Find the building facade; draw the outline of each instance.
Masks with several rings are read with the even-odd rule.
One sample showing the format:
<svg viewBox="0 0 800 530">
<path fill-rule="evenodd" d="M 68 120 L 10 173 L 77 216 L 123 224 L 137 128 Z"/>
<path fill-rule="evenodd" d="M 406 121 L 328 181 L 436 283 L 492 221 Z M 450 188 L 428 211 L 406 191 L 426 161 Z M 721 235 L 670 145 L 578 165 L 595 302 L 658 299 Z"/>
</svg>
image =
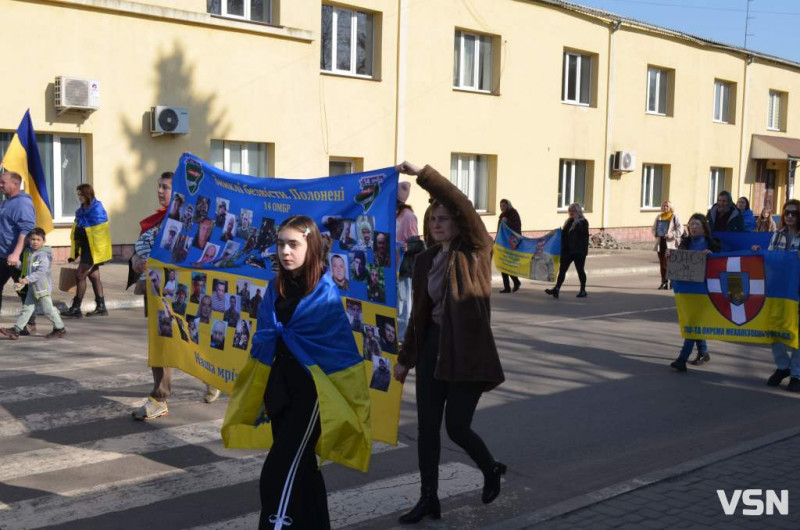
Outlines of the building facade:
<svg viewBox="0 0 800 530">
<path fill-rule="evenodd" d="M 483 214 L 488 230 L 495 231 L 499 199 L 508 198 L 521 213 L 524 232 L 537 233 L 562 225 L 570 202 L 583 204 L 592 229 L 603 228 L 623 240 L 646 240 L 662 200 L 670 199 L 683 220 L 696 211 L 704 212 L 722 188 L 750 199 L 756 215 L 765 204 L 776 210 L 794 191 L 794 171 L 800 152 L 800 107 L 790 103 L 800 96 L 800 64 L 555 0 L 435 0 L 355 0 L 343 4 L 310 0 L 36 0 L 0 0 L 6 42 L 17 43 L 5 57 L 6 82 L 0 85 L 0 155 L 25 110 L 30 107 L 44 162 L 57 228 L 48 241 L 57 248 L 67 246 L 77 183 L 90 182 L 109 211 L 116 254 L 123 255 L 138 235 L 137 221 L 156 210 L 156 175 L 174 168 L 181 153 L 192 152 L 230 171 L 266 177 L 308 178 L 389 166 L 403 160 L 433 165 L 459 185 Z M 420 190 L 411 193 L 411 204 L 421 213 L 428 200 Z M 89 97 L 92 108 L 74 108 L 65 99 Z"/>
</svg>

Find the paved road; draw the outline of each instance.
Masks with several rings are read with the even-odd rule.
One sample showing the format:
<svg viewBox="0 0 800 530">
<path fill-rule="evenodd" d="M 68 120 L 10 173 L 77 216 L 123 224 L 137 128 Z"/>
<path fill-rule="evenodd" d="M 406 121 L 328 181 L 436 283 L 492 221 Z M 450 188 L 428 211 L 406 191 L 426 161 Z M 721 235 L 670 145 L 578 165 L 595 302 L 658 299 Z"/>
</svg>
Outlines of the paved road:
<svg viewBox="0 0 800 530">
<path fill-rule="evenodd" d="M 543 296 L 541 284 L 526 283 L 521 293 L 495 296 L 493 322 L 508 382 L 483 398 L 473 424 L 499 459 L 510 465 L 500 498 L 487 508 L 480 503 L 481 475 L 460 449 L 447 441 L 442 455 L 441 492 L 445 519 L 421 524 L 416 528 L 519 528 L 532 525 L 530 516 L 641 477 L 671 469 L 697 457 L 733 448 L 800 424 L 799 397 L 763 384 L 773 369 L 768 349 L 712 342 L 712 362 L 682 375 L 668 369 L 680 343 L 671 293 L 654 290 L 655 276 L 601 277 L 589 286 L 590 297 L 581 301 L 567 287 L 558 301 Z M 217 433 L 227 400 L 202 404 L 203 384 L 188 376 L 178 378 L 170 416 L 145 424 L 132 421 L 128 413 L 150 390 L 141 310 L 118 310 L 106 319 L 70 322 L 69 338 L 52 344 L 40 338 L 0 343 L 0 528 L 8 529 L 41 527 L 123 529 L 144 527 L 222 529 L 251 528 L 258 506 L 257 480 L 264 454 L 223 450 Z M 331 465 L 324 468 L 334 528 L 395 529 L 397 515 L 416 500 L 418 485 L 413 383 L 406 387 L 399 447 L 377 446 L 369 475 Z M 780 487 L 751 485 L 749 467 L 738 473 L 734 464 L 725 488 Z M 695 491 L 696 501 L 721 511 L 714 487 Z M 781 468 L 778 456 L 765 455 L 759 462 Z M 766 518 L 760 528 L 771 527 Z"/>
</svg>

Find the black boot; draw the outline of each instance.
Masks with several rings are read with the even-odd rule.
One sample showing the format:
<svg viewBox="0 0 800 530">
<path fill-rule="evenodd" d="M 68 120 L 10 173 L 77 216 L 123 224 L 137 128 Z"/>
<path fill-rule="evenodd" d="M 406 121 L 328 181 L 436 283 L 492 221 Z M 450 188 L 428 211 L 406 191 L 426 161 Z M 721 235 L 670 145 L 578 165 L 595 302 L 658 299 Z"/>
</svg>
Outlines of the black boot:
<svg viewBox="0 0 800 530">
<path fill-rule="evenodd" d="M 501 476 L 506 473 L 507 467 L 506 465 L 499 462 L 495 462 L 492 467 L 489 473 L 485 475 L 485 481 L 482 494 L 482 501 L 485 505 L 491 503 L 500 494 L 501 480 Z"/>
<path fill-rule="evenodd" d="M 73 318 L 82 318 L 83 314 L 81 312 L 80 308 L 82 300 L 79 298 L 75 297 L 70 308 L 65 311 L 60 312 L 62 317 Z"/>
<path fill-rule="evenodd" d="M 99 316 L 107 316 L 108 314 L 103 297 L 96 297 L 96 307 L 93 311 L 86 313 L 86 317 Z"/>
<path fill-rule="evenodd" d="M 400 524 L 415 524 L 422 520 L 425 516 L 430 515 L 432 519 L 441 519 L 441 511 L 440 504 L 436 490 L 428 487 L 423 487 L 421 493 L 421 498 L 412 510 L 399 518 Z"/>
</svg>

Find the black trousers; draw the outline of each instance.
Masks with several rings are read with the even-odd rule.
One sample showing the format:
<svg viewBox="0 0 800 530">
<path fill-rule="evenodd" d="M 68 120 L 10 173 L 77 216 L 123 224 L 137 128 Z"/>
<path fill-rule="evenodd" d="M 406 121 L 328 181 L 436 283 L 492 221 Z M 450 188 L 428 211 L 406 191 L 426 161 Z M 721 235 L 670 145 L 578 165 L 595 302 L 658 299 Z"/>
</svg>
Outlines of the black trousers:
<svg viewBox="0 0 800 530">
<path fill-rule="evenodd" d="M 317 393 L 312 377 L 292 356 L 276 356 L 269 378 L 265 398 L 266 411 L 270 418 L 274 442 L 263 465 L 260 482 L 261 511 L 259 525 L 260 530 L 273 529 L 282 516 L 284 526 L 291 520 L 290 529 L 329 530 L 330 526 L 325 485 L 322 474 L 317 463 L 314 448 L 320 436 L 321 431 Z"/>
<path fill-rule="evenodd" d="M 663 283 L 667 283 L 667 260 L 666 255 L 667 247 L 665 238 L 662 236 L 659 240 L 659 245 L 657 253 L 659 258 L 661 278 Z"/>
<path fill-rule="evenodd" d="M 19 281 L 21 274 L 21 270 L 7 264 L 7 258 L 0 258 L 0 309 L 2 309 L 2 292 L 9 279 L 11 279 L 15 282 Z M 25 299 L 29 288 L 27 286 L 18 292 L 18 295 L 24 304 Z M 35 325 L 36 317 L 35 310 L 28 322 L 29 325 Z"/>
<path fill-rule="evenodd" d="M 418 423 L 418 456 L 422 488 L 436 491 L 438 486 L 438 469 L 440 458 L 441 444 L 440 435 L 442 420 L 444 416 L 447 433 L 451 440 L 467 452 L 470 457 L 485 474 L 490 473 L 494 463 L 494 459 L 484 442 L 471 428 L 472 419 L 477 405 L 483 391 L 484 382 L 447 382 L 435 379 L 434 374 L 438 353 L 439 327 L 431 323 L 428 327 L 423 350 L 418 360 L 416 384 Z"/>
<path fill-rule="evenodd" d="M 515 286 L 521 285 L 518 277 L 516 276 L 509 275 L 505 273 L 501 273 L 504 287 L 506 290 L 510 289 L 510 284 L 509 279 L 513 282 Z"/>
<path fill-rule="evenodd" d="M 586 283 L 586 276 L 584 268 L 585 265 L 586 255 L 561 255 L 560 262 L 559 272 L 555 289 L 560 289 L 565 279 L 566 274 L 570 264 L 574 263 L 580 283 L 580 289 L 585 291 Z"/>
</svg>

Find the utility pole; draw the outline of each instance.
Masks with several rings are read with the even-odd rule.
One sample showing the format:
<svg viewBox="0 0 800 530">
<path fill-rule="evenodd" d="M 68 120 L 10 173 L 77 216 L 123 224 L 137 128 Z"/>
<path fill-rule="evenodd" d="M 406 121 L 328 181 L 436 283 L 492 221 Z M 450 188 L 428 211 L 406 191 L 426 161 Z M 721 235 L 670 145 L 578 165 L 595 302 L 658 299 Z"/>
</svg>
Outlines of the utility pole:
<svg viewBox="0 0 800 530">
<path fill-rule="evenodd" d="M 746 0 L 746 19 L 745 23 L 744 42 L 744 48 L 747 49 L 748 36 L 753 36 L 749 32 L 749 21 L 756 17 L 750 17 L 749 13 L 750 11 L 750 4 L 755 0 Z"/>
</svg>

